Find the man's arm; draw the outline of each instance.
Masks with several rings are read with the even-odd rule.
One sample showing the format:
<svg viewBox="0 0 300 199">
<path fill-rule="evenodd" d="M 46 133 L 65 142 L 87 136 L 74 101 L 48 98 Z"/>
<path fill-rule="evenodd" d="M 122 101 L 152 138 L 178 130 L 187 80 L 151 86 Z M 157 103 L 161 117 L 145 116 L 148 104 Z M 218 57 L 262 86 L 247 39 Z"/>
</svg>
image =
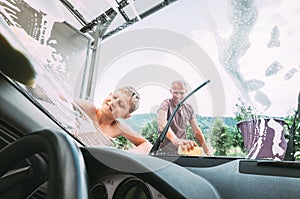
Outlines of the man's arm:
<svg viewBox="0 0 300 199">
<path fill-rule="evenodd" d="M 159 110 L 157 116 L 157 122 L 159 131 L 162 132 L 165 127 L 167 123 L 167 112 L 163 110 Z M 177 146 L 178 144 L 176 145 L 178 139 L 177 137 L 171 128 L 170 126 L 168 130 L 168 131 L 166 135 L 166 136 L 173 144 Z"/>
<path fill-rule="evenodd" d="M 182 149 L 193 150 L 194 147 L 198 146 L 194 141 L 182 139 L 179 139 L 176 135 L 171 128 L 170 126 L 166 135 L 167 138 L 171 141 L 173 145 L 182 147 Z M 167 123 L 167 112 L 163 110 L 159 110 L 157 116 L 157 120 L 159 131 L 163 131 Z"/>
<path fill-rule="evenodd" d="M 196 140 L 200 143 L 201 147 L 203 147 L 204 151 L 207 155 L 212 155 L 210 154 L 211 152 L 208 147 L 202 132 L 199 126 L 198 126 L 196 118 L 194 118 L 190 120 L 190 124 Z"/>
</svg>

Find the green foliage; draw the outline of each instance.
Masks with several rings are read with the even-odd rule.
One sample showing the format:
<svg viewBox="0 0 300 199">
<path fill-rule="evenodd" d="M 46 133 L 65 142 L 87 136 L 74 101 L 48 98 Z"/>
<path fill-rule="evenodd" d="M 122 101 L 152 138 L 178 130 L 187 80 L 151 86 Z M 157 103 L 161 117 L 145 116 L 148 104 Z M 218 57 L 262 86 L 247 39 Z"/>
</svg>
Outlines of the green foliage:
<svg viewBox="0 0 300 199">
<path fill-rule="evenodd" d="M 255 109 L 251 106 L 249 105 L 240 98 L 238 100 L 238 103 L 235 104 L 236 109 L 235 114 L 235 119 L 237 122 L 245 120 L 250 120 L 255 118 L 259 115 L 254 113 Z"/>
<path fill-rule="evenodd" d="M 224 155 L 228 154 L 233 155 L 240 155 L 238 156 L 244 155 L 243 152 L 240 152 L 243 145 L 243 141 L 241 135 L 237 130 L 237 129 L 233 127 L 229 127 L 224 124 L 223 119 L 218 118 L 220 119 L 214 120 L 217 121 L 221 121 L 221 123 L 217 122 L 216 126 L 218 127 L 213 128 L 213 132 L 216 132 L 214 133 L 210 133 L 208 132 L 208 128 L 205 133 L 203 132 L 204 136 L 206 140 L 212 139 L 215 144 L 213 147 L 215 150 L 215 155 Z M 151 121 L 145 124 L 141 129 L 141 135 L 151 142 L 153 144 L 154 144 L 158 137 L 158 129 L 157 122 L 156 118 Z M 189 125 L 188 125 L 186 130 L 187 134 L 186 135 L 186 139 L 193 140 L 195 140 L 192 130 L 191 126 Z M 203 126 L 199 125 L 202 131 L 204 130 L 201 127 Z M 209 119 L 209 121 L 213 121 L 212 119 Z"/>
<path fill-rule="evenodd" d="M 158 128 L 156 119 L 153 119 L 153 120 L 145 124 L 141 129 L 141 135 L 147 139 L 147 140 L 153 144 L 155 144 L 154 143 L 158 137 L 158 133 L 157 130 Z M 124 137 L 122 136 L 121 136 L 116 139 L 115 140 L 116 147 L 120 149 L 127 150 L 133 147 L 133 144 Z M 128 124 L 131 126 L 133 126 L 133 124 Z M 143 120 L 145 118 L 143 118 L 139 120 Z"/>
<path fill-rule="evenodd" d="M 186 139 L 193 140 L 194 140 L 198 143 L 199 146 L 201 144 L 196 140 L 195 140 L 194 133 L 193 135 L 192 129 L 190 125 L 188 125 L 186 129 Z M 198 125 L 201 130 L 206 141 L 208 140 L 208 133 L 204 133 L 203 129 L 201 125 Z"/>
<path fill-rule="evenodd" d="M 215 151 L 215 155 L 226 156 L 226 155 L 237 156 L 241 157 L 245 156 L 244 142 L 241 134 L 236 127 L 236 122 L 246 120 L 250 120 L 258 117 L 258 114 L 255 114 L 255 109 L 239 98 L 238 102 L 235 106 L 236 110 L 234 119 L 235 123 L 230 122 L 231 126 L 227 126 L 224 122 L 225 118 L 216 118 L 213 122 L 212 129 L 209 137 L 211 142 L 211 144 Z"/>
<path fill-rule="evenodd" d="M 158 128 L 157 121 L 158 120 L 154 119 L 153 120 L 143 126 L 141 130 L 141 135 L 147 139 L 150 143 L 154 144 L 158 137 Z"/>
<path fill-rule="evenodd" d="M 115 139 L 115 143 L 116 147 L 120 149 L 127 150 L 133 147 L 132 143 L 125 138 L 126 137 L 120 136 L 119 137 Z"/>
<path fill-rule="evenodd" d="M 245 102 L 240 98 L 239 97 L 238 101 L 239 102 L 235 104 L 236 109 L 235 114 L 234 120 L 235 119 L 237 123 L 241 121 L 247 120 L 251 120 L 260 117 L 260 115 L 255 113 L 255 108 L 254 108 Z M 233 146 L 237 146 L 241 148 L 243 153 L 245 153 L 244 143 L 243 138 L 237 127 L 231 129 L 232 134 L 231 135 L 232 142 Z"/>
<path fill-rule="evenodd" d="M 158 137 L 158 129 L 157 120 L 155 119 L 151 121 L 143 126 L 141 130 L 141 135 L 151 142 L 153 144 L 154 144 Z M 186 139 L 193 140 L 194 140 L 194 137 L 191 126 L 189 125 L 187 126 L 186 135 Z"/>
<path fill-rule="evenodd" d="M 186 139 L 193 140 L 194 138 L 194 137 L 191 126 L 189 124 L 186 129 Z"/>
<path fill-rule="evenodd" d="M 215 152 L 214 154 L 223 156 L 227 155 L 230 156 L 234 156 L 245 157 L 245 152 L 243 139 L 241 134 L 236 127 L 236 123 L 240 121 L 254 119 L 260 117 L 260 115 L 255 113 L 255 109 L 239 98 L 239 102 L 235 105 L 236 109 L 234 118 L 226 117 L 222 118 L 218 118 L 206 117 L 197 116 L 197 120 L 206 140 L 210 142 Z M 154 144 L 158 137 L 158 128 L 157 124 L 156 115 L 151 114 L 150 117 L 147 113 L 143 115 L 137 115 L 133 117 L 131 123 L 129 125 L 136 128 L 133 128 L 153 144 Z M 132 148 L 132 144 L 128 140 L 123 137 L 116 138 L 117 147 L 126 150 Z M 299 119 L 296 123 L 297 130 L 294 137 L 295 143 L 295 151 L 300 151 L 300 136 Z M 186 138 L 194 141 L 194 136 L 190 125 L 188 125 L 186 131 L 187 133 Z M 284 118 L 289 127 L 291 127 L 294 119 L 294 115 Z"/>
<path fill-rule="evenodd" d="M 244 148 L 244 144 L 242 135 L 238 130 L 237 128 L 228 128 L 227 133 L 228 131 L 230 141 L 233 148 L 234 147 L 238 147 L 242 149 Z"/>
<path fill-rule="evenodd" d="M 245 120 L 249 120 L 254 119 L 260 117 L 262 117 L 263 116 L 255 113 L 255 109 L 246 103 L 244 102 L 239 98 L 239 103 L 236 104 L 237 111 L 235 113 L 235 118 L 234 118 L 237 122 Z M 300 151 L 300 134 L 299 121 L 299 117 L 298 120 L 295 120 L 295 126 L 294 143 L 295 151 Z M 287 123 L 289 127 L 286 131 L 288 135 L 287 138 L 289 137 L 289 133 L 291 132 L 291 128 L 293 124 L 295 116 L 295 115 L 291 115 L 293 116 L 288 116 L 285 118 L 280 118 L 283 119 Z M 241 147 L 242 149 L 243 145 L 243 140 L 241 134 L 238 134 L 240 135 L 235 137 L 236 141 L 237 142 L 232 144 L 234 144 Z M 295 113 L 296 114 L 296 110 Z"/>
<path fill-rule="evenodd" d="M 295 132 L 294 137 L 295 151 L 300 151 L 300 131 L 299 124 L 300 126 L 299 117 L 298 120 L 296 118 L 295 123 Z M 289 127 L 288 132 L 288 136 L 291 132 L 291 129 L 293 126 L 295 115 L 291 115 L 293 116 L 289 116 L 285 118 L 285 122 L 287 123 Z M 295 113 L 296 115 L 296 110 Z"/>
<path fill-rule="evenodd" d="M 223 120 L 219 118 L 217 118 L 214 122 L 213 124 L 212 131 L 210 136 L 211 144 L 215 151 L 214 155 L 226 156 L 227 152 L 231 146 L 229 134 L 228 135 L 227 129 L 224 125 Z"/>
</svg>

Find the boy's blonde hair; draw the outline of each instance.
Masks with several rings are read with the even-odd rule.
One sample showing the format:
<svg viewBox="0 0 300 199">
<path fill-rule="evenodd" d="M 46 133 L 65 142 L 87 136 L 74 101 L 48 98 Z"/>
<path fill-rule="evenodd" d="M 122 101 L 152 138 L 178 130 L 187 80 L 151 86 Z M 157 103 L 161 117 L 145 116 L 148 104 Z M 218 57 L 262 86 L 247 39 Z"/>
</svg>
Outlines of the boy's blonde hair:
<svg viewBox="0 0 300 199">
<path fill-rule="evenodd" d="M 129 109 L 129 113 L 131 113 L 138 109 L 139 107 L 140 101 L 139 103 L 140 97 L 140 96 L 136 89 L 130 86 L 126 86 L 119 88 L 114 91 L 117 92 L 121 92 L 126 94 L 129 98 L 129 105 L 130 105 Z"/>
</svg>

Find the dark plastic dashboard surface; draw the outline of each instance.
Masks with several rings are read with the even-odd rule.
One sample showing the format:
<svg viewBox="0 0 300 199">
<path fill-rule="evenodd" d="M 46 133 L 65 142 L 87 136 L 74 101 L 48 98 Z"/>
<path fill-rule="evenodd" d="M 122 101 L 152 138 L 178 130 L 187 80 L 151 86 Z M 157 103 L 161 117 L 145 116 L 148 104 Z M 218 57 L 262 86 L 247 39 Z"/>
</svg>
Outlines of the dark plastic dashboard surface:
<svg viewBox="0 0 300 199">
<path fill-rule="evenodd" d="M 105 183 L 118 181 L 117 185 L 127 181 L 131 187 L 135 182 L 138 187 L 145 187 L 137 190 L 150 190 L 152 195 L 170 198 L 263 198 L 298 198 L 300 194 L 299 162 L 280 162 L 257 160 L 248 160 L 235 158 L 219 157 L 156 157 L 134 154 L 111 148 L 97 148 L 81 147 L 88 174 L 89 188 L 93 193 L 104 194 L 109 190 L 113 196 L 115 191 L 131 192 L 127 185 L 123 188 L 117 189 L 117 186 L 113 189 Z M 26 134 L 45 128 L 52 128 L 61 129 L 59 126 L 39 109 L 14 86 L 11 82 L 1 75 L 0 82 L 1 118 L 1 137 L 3 145 L 10 143 Z M 147 196 L 148 191 L 137 191 Z"/>
<path fill-rule="evenodd" d="M 286 167 L 289 163 L 282 162 L 280 166 L 274 171 L 271 166 L 273 163 L 278 166 L 277 162 L 270 162 L 265 165 L 261 165 L 260 161 L 252 160 L 235 160 L 224 164 L 209 168 L 191 167 L 187 168 L 192 172 L 202 177 L 214 186 L 222 198 L 262 198 L 278 199 L 285 198 L 298 198 L 300 193 L 299 187 L 300 183 L 299 173 L 299 169 L 295 167 L 295 168 Z"/>
<path fill-rule="evenodd" d="M 152 186 L 167 198 L 220 198 L 214 187 L 203 178 L 200 176 L 196 175 L 185 168 L 165 160 L 147 155 L 139 155 L 111 148 L 89 148 L 87 147 L 82 149 L 84 156 L 88 172 L 91 185 L 97 184 L 103 177 L 123 174 L 126 175 L 133 175 Z M 201 188 L 195 188 L 192 184 L 195 184 Z"/>
<path fill-rule="evenodd" d="M 300 162 L 291 162 L 287 161 L 283 162 L 279 161 L 259 160 L 256 161 L 252 160 L 242 160 L 244 161 L 240 161 L 239 168 L 240 173 L 249 174 L 274 176 L 289 177 L 296 178 L 300 178 Z"/>
</svg>

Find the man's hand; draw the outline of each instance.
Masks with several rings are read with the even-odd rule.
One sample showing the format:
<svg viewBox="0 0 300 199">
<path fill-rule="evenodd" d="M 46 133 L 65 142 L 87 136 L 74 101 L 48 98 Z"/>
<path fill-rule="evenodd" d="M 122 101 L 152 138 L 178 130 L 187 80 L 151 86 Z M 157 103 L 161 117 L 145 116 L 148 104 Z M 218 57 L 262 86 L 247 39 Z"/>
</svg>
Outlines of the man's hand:
<svg viewBox="0 0 300 199">
<path fill-rule="evenodd" d="M 183 139 L 181 139 L 176 138 L 172 140 L 172 144 L 176 146 L 181 147 L 182 150 L 186 150 L 189 151 L 195 149 L 193 148 L 198 146 L 198 145 L 195 141 Z"/>
</svg>

